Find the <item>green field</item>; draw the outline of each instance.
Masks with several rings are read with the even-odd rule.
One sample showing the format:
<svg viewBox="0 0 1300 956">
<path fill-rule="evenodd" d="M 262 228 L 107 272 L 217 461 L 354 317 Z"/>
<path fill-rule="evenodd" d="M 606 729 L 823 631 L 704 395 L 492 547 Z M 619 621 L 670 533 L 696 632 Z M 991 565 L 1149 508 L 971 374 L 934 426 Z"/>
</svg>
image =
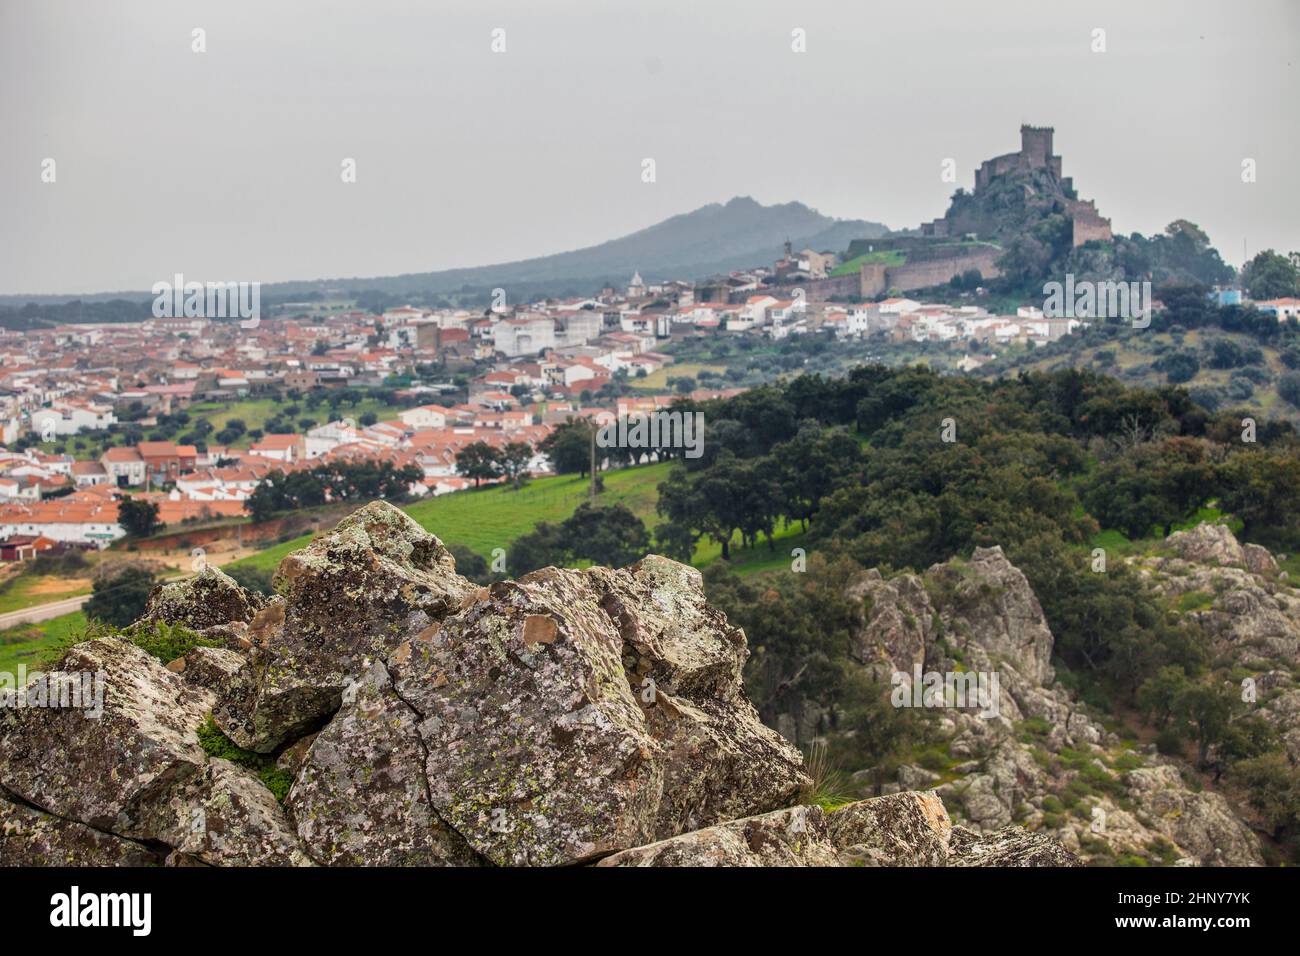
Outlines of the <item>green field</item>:
<svg viewBox="0 0 1300 956">
<path fill-rule="evenodd" d="M 682 363 L 667 366 L 642 378 L 632 379 L 628 382 L 637 388 L 660 392 L 668 388 L 668 378 L 688 377 L 698 379 L 700 371 L 710 371 L 720 375 L 726 371 L 725 366 L 694 363 Z M 707 382 L 700 387 L 707 387 Z"/>
<path fill-rule="evenodd" d="M 231 419 L 242 419 L 247 430 L 231 447 L 246 448 L 253 442 L 247 431 L 265 430 L 266 422 L 289 405 L 298 404 L 301 410 L 293 418 L 295 432 L 301 432 L 298 421 L 307 417 L 319 424 L 332 420 L 347 418 L 358 420 L 367 413 L 374 413 L 379 421 L 395 419 L 407 406 L 390 405 L 369 396 L 353 405 L 345 404 L 333 411 L 326 404 L 308 408 L 303 400 L 293 401 L 272 397 L 259 397 L 230 402 L 198 402 L 185 409 L 191 420 L 173 439 L 190 430 L 195 422 L 205 419 L 214 426 L 206 440 L 215 444 L 215 434 L 221 431 Z M 98 458 L 106 448 L 125 444 L 126 436 L 122 431 L 114 432 L 100 431 L 62 437 L 52 442 L 39 443 L 33 446 L 49 454 L 62 453 L 71 454 L 82 460 Z M 166 437 L 155 429 L 144 428 L 145 440 L 159 440 Z M 130 426 L 131 422 L 123 422 L 122 426 Z"/>
<path fill-rule="evenodd" d="M 348 418 L 358 420 L 368 412 L 374 413 L 380 421 L 394 419 L 405 406 L 391 406 L 373 398 L 366 398 L 354 405 L 344 405 L 332 413 L 328 406 L 321 405 L 309 408 L 301 401 L 295 402 L 268 397 L 225 403 L 197 403 L 187 408 L 192 420 L 207 419 L 213 426 L 212 436 L 220 432 L 230 419 L 241 419 L 249 432 L 258 429 L 265 431 L 266 422 L 289 405 L 298 404 L 302 411 L 294 417 L 295 431 L 299 419 L 312 418 L 320 425 L 331 419 Z M 232 446 L 242 448 L 253 443 L 246 431 Z M 209 435 L 209 441 L 215 440 Z"/>
<path fill-rule="evenodd" d="M 25 664 L 29 670 L 37 669 L 39 660 L 53 650 L 69 643 L 84 630 L 87 622 L 83 613 L 78 611 L 73 613 L 35 624 L 24 624 L 0 631 L 0 672 L 14 673 L 18 664 Z"/>
<path fill-rule="evenodd" d="M 448 544 L 461 544 L 491 561 L 494 548 L 508 549 L 514 539 L 532 530 L 540 521 L 559 522 L 568 517 L 588 496 L 588 482 L 574 475 L 536 478 L 520 491 L 501 485 L 459 492 L 417 502 L 404 508 L 420 524 Z M 661 520 L 655 512 L 659 484 L 667 478 L 672 462 L 615 470 L 604 474 L 604 490 L 598 500 L 603 504 L 621 503 L 638 515 L 651 530 Z M 790 549 L 804 541 L 797 528 L 778 529 L 775 537 L 779 543 L 774 553 L 763 543 L 748 551 L 738 548 L 739 535 L 732 546 L 732 565 L 743 574 L 788 565 Z M 230 567 L 249 566 L 272 571 L 287 554 L 306 546 L 313 536 L 305 535 L 234 562 Z M 691 563 L 701 567 L 720 556 L 720 546 L 710 541 L 700 541 Z"/>
</svg>

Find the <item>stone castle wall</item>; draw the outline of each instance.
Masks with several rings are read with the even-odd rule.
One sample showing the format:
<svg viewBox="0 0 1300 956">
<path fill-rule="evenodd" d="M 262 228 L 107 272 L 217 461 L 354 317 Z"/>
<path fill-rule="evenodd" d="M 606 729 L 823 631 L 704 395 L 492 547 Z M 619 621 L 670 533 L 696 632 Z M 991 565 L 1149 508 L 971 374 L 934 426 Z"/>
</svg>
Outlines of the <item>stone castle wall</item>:
<svg viewBox="0 0 1300 956">
<path fill-rule="evenodd" d="M 879 263 L 864 264 L 857 273 L 814 281 L 804 285 L 808 299 L 814 302 L 855 297 L 872 298 L 893 290 L 902 292 L 944 284 L 972 269 L 978 271 L 985 280 L 1002 275 L 995 262 L 1002 252 L 999 248 L 986 247 L 956 256 L 890 266 Z"/>
<path fill-rule="evenodd" d="M 1111 222 L 1097 213 L 1094 201 L 1076 202 L 1071 209 L 1073 232 L 1072 245 L 1077 247 L 1092 239 L 1106 241 L 1112 238 Z"/>
</svg>

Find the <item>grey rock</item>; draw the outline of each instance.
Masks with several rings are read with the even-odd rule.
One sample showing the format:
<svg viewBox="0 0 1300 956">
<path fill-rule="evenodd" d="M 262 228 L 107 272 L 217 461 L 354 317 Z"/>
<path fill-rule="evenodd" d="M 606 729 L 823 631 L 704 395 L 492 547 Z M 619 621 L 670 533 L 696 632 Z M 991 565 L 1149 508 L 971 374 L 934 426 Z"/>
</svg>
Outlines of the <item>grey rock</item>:
<svg viewBox="0 0 1300 956">
<path fill-rule="evenodd" d="M 621 852 L 603 858 L 596 865 L 600 867 L 795 867 L 840 865 L 840 859 L 831 841 L 825 815 L 817 806 L 798 806 L 721 824 Z"/>
<path fill-rule="evenodd" d="M 846 863 L 875 866 L 946 866 L 952 824 L 941 799 L 934 791 L 924 792 L 906 792 L 869 799 L 838 808 L 828 814 L 830 840 Z"/>
<path fill-rule="evenodd" d="M 1021 827 L 1013 826 L 988 834 L 980 834 L 959 826 L 953 828 L 949 844 L 949 866 L 969 867 L 1068 867 L 1081 865 L 1077 857 L 1058 842 L 1045 834 L 1031 832 Z"/>
</svg>

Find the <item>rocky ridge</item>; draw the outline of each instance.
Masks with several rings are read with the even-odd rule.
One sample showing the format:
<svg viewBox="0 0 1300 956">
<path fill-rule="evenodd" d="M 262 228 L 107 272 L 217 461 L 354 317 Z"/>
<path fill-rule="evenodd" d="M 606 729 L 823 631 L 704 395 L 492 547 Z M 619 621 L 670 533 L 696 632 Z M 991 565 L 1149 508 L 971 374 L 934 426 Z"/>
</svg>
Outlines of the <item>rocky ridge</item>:
<svg viewBox="0 0 1300 956">
<path fill-rule="evenodd" d="M 190 627 L 207 640 L 176 661 L 160 662 L 126 639 L 100 636 L 71 648 L 54 671 L 37 677 L 0 711 L 0 863 L 12 865 L 697 865 L 1073 865 L 1075 855 L 1053 840 L 979 815 L 979 830 L 953 826 L 938 793 L 899 792 L 828 811 L 807 802 L 811 785 L 799 750 L 759 721 L 740 680 L 747 649 L 744 635 L 705 601 L 698 571 L 653 555 L 626 569 L 544 570 L 482 589 L 460 576 L 442 543 L 392 506 L 374 502 L 283 561 L 276 575 L 276 597 L 264 602 L 215 569 L 155 591 L 143 620 Z M 103 715 L 35 704 L 88 671 L 104 674 Z M 259 767 L 292 780 L 279 800 Z M 215 735 L 241 759 L 226 759 L 208 745 Z"/>
<path fill-rule="evenodd" d="M 990 834 L 1013 823 L 1051 837 L 1085 859 L 1134 859 L 1186 865 L 1260 865 L 1263 861 L 1259 839 L 1223 796 L 1207 789 L 1178 762 L 1157 755 L 1155 748 L 1127 745 L 1055 679 L 1050 662 L 1053 638 L 1041 608 L 1024 575 L 996 548 L 977 548 L 969 561 L 955 560 L 933 566 L 924 575 L 902 574 L 887 580 L 871 569 L 849 585 L 848 594 L 863 603 L 853 656 L 888 684 L 890 674 L 981 672 L 999 675 L 997 716 L 982 716 L 976 707 L 936 709 L 935 728 L 947 757 L 924 766 L 907 764 L 878 792 L 934 786 L 955 818 L 973 833 Z M 1239 543 L 1227 527 L 1207 523 L 1170 537 L 1162 554 L 1130 561 L 1158 592 L 1183 602 L 1214 643 L 1213 652 L 1236 663 L 1258 685 L 1259 713 L 1276 726 L 1293 759 L 1300 757 L 1300 692 L 1295 677 L 1300 648 L 1300 591 L 1290 586 L 1267 549 Z M 805 742 L 817 734 L 815 713 L 782 722 L 788 736 Z M 856 777 L 863 782 L 874 776 L 867 770 Z"/>
</svg>

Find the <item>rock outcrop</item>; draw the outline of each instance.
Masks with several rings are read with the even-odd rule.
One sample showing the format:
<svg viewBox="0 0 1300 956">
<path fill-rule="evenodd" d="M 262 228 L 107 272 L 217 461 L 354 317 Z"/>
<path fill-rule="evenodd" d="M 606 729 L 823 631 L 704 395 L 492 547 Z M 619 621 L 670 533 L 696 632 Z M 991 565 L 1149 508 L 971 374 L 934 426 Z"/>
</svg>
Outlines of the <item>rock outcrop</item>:
<svg viewBox="0 0 1300 956">
<path fill-rule="evenodd" d="M 697 570 L 653 555 L 626 569 L 544 570 L 482 589 L 463 579 L 443 545 L 395 508 L 379 502 L 360 509 L 305 549 L 286 557 L 276 575 L 277 596 L 265 602 L 214 569 L 154 593 L 143 621 L 177 624 L 224 639 L 162 664 L 128 640 L 105 636 L 72 647 L 56 670 L 22 688 L 24 706 L 0 708 L 0 862 L 17 864 L 318 865 L 949 865 L 950 821 L 937 794 L 899 794 L 827 812 L 802 802 L 812 787 L 799 750 L 762 723 L 743 692 L 746 637 L 706 602 Z M 88 673 L 102 677 L 102 711 L 46 704 Z M 1052 863 L 1073 862 L 1064 850 Z"/>
<path fill-rule="evenodd" d="M 1133 559 L 1132 563 L 1154 590 L 1176 602 L 1210 640 L 1214 657 L 1231 663 L 1238 674 L 1242 695 L 1276 731 L 1293 762 L 1300 761 L 1300 648 L 1300 590 L 1293 586 L 1268 550 L 1253 544 L 1239 545 L 1229 528 L 1206 522 L 1189 531 L 1172 534 L 1168 540 L 1175 554 Z"/>
<path fill-rule="evenodd" d="M 903 574 L 886 581 L 873 569 L 848 585 L 847 595 L 862 602 L 860 625 L 854 636 L 853 656 L 878 674 L 893 672 L 909 688 L 920 656 L 925 673 L 998 676 L 996 709 L 948 706 L 933 710 L 935 731 L 949 752 L 946 766 L 899 768 L 897 788 L 934 787 L 969 838 L 959 856 L 1003 866 L 998 849 L 1012 824 L 1026 827 L 1033 839 L 1048 838 L 1048 861 L 1059 846 L 1102 861 L 1126 858 L 1205 865 L 1259 865 L 1263 860 L 1258 837 L 1221 794 L 1204 789 L 1171 760 L 1127 746 L 1056 680 L 1050 662 L 1054 638 L 1029 583 L 998 548 L 977 548 L 969 561 L 955 560 L 931 567 L 923 576 Z M 1218 653 L 1253 671 L 1262 716 L 1275 725 L 1294 758 L 1300 758 L 1300 692 L 1293 677 L 1300 654 L 1300 593 L 1288 586 L 1265 549 L 1240 545 L 1227 527 L 1206 524 L 1168 538 L 1171 555 L 1139 561 L 1139 570 L 1158 592 L 1185 602 Z M 1033 850 L 1022 833 L 1009 843 L 1016 855 Z"/>
</svg>

